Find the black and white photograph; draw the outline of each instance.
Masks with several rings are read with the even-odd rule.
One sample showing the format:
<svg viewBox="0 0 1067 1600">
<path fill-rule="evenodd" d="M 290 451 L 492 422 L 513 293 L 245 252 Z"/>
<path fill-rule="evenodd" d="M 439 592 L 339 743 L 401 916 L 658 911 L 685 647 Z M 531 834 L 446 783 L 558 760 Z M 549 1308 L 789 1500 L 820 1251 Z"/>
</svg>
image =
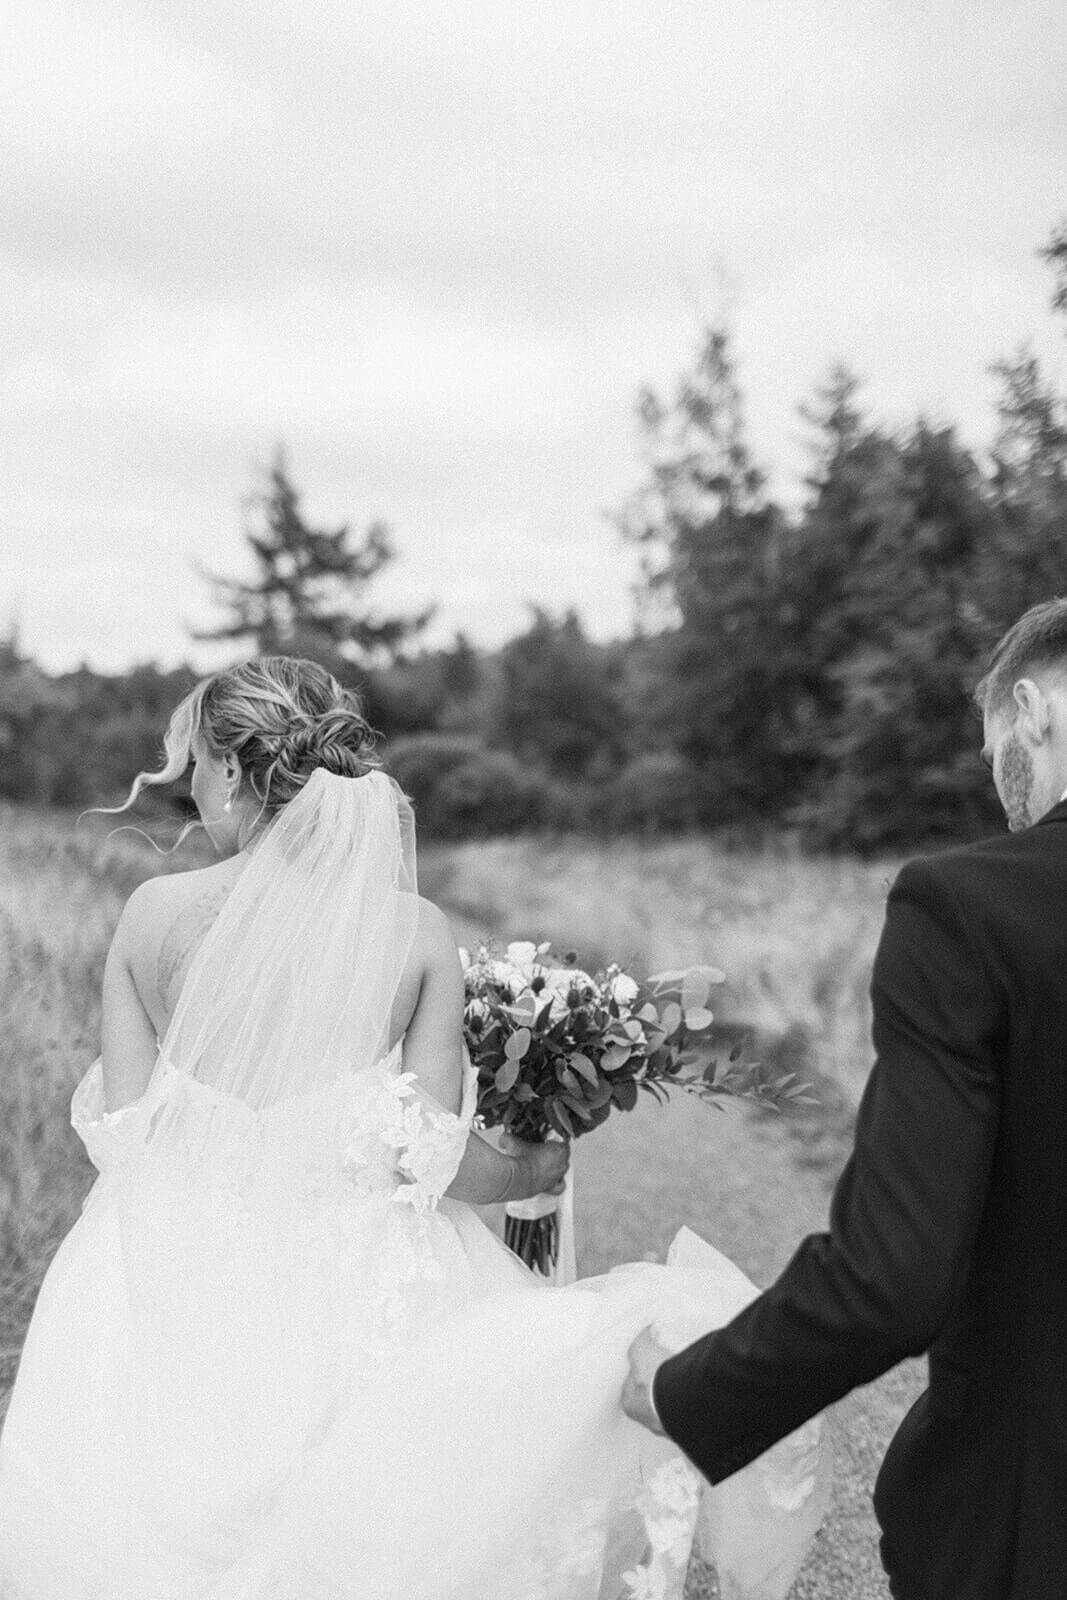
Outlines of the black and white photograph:
<svg viewBox="0 0 1067 1600">
<path fill-rule="evenodd" d="M 354 0 L 11 0 L 0 58 L 0 1267 L 0 1600 L 1066 1600 L 1067 1564 L 1067 14 L 1060 0 L 539 0 Z"/>
</svg>

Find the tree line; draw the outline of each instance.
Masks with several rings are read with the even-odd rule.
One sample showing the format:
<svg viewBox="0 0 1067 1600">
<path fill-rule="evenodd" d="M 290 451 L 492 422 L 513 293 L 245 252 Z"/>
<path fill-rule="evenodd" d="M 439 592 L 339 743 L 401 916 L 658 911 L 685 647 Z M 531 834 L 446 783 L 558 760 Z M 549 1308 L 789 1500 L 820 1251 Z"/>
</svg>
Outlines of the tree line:
<svg viewBox="0 0 1067 1600">
<path fill-rule="evenodd" d="M 383 616 L 372 605 L 374 578 L 396 555 L 386 527 L 317 529 L 308 520 L 283 455 L 248 504 L 246 534 L 254 575 L 243 581 L 205 572 L 223 619 L 195 637 L 232 642 L 235 651 L 311 655 L 361 694 L 387 766 L 415 799 L 423 829 L 447 837 L 536 829 L 793 831 L 809 846 L 874 852 L 961 839 L 1001 824 L 991 784 L 977 757 L 980 738 L 970 694 L 991 644 L 1028 605 L 1067 590 L 1067 399 L 1026 348 L 996 364 L 998 430 L 990 452 L 979 458 L 950 425 L 921 418 L 892 431 L 867 414 L 859 377 L 837 365 L 802 410 L 812 455 L 803 506 L 790 514 L 773 499 L 747 440 L 742 392 L 728 328 L 710 326 L 670 395 L 641 394 L 644 482 L 618 514 L 619 537 L 641 552 L 639 602 L 631 634 L 603 645 L 588 639 L 578 615 L 533 608 L 527 628 L 495 651 L 480 650 L 462 635 L 437 650 L 421 642 L 431 615 Z M 195 679 L 192 670 L 139 666 L 124 674 L 43 673 L 11 637 L 0 643 L 0 795 L 35 804 L 82 806 L 120 797 L 135 770 L 156 765 L 166 715 Z M 1053 310 L 1067 315 L 1067 222 L 1040 251 L 1054 272 Z"/>
</svg>

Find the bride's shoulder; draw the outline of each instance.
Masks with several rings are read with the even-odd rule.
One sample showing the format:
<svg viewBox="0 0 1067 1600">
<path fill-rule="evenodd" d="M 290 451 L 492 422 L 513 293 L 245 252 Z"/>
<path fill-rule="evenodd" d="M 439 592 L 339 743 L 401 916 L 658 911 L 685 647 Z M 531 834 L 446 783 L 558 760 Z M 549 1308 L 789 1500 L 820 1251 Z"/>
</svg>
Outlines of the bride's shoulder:
<svg viewBox="0 0 1067 1600">
<path fill-rule="evenodd" d="M 236 879 L 228 862 L 212 866 L 150 878 L 137 887 L 126 902 L 116 934 L 116 942 L 125 955 L 143 1003 L 160 1030 L 174 1004 L 192 958 L 213 923 Z"/>
<path fill-rule="evenodd" d="M 143 975 L 165 949 L 174 944 L 176 936 L 180 945 L 196 944 L 213 920 L 233 885 L 234 874 L 226 862 L 207 867 L 149 878 L 135 888 L 125 903 L 115 934 L 115 946 L 125 955 L 137 975 Z"/>
<path fill-rule="evenodd" d="M 424 978 L 432 977 L 436 981 L 449 979 L 461 970 L 458 948 L 447 914 L 434 902 L 420 896 L 417 903 L 418 907 L 417 921 L 406 965 L 406 981 L 415 985 L 413 995 Z"/>
<path fill-rule="evenodd" d="M 420 895 L 418 901 L 418 919 L 415 940 L 416 950 L 428 961 L 436 961 L 458 959 L 458 948 L 447 913 L 434 902 Z"/>
<path fill-rule="evenodd" d="M 207 898 L 224 898 L 232 886 L 235 874 L 228 861 L 206 867 L 171 873 L 165 873 L 145 880 L 132 891 L 123 909 L 122 922 L 126 929 L 139 933 L 147 932 L 163 917 L 168 919 L 189 905 Z"/>
</svg>

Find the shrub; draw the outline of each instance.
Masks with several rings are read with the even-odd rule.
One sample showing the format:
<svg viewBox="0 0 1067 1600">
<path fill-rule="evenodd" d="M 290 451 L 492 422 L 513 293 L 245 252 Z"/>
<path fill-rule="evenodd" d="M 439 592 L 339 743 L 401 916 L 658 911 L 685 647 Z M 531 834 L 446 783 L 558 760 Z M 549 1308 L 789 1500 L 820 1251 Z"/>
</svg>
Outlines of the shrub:
<svg viewBox="0 0 1067 1600">
<path fill-rule="evenodd" d="M 707 798 L 699 774 L 683 756 L 671 751 L 650 751 L 632 758 L 603 793 L 601 805 L 604 823 L 625 831 L 670 832 L 694 828 L 698 823 Z"/>
<path fill-rule="evenodd" d="M 476 739 L 443 734 L 424 734 L 393 742 L 385 753 L 385 767 L 413 800 L 419 825 L 428 833 L 444 838 L 511 833 L 563 825 L 570 820 L 564 795 L 543 772 L 521 763 L 509 753 L 487 749 Z"/>
<path fill-rule="evenodd" d="M 385 768 L 416 803 L 422 803 L 445 775 L 455 767 L 477 755 L 485 746 L 474 736 L 427 732 L 391 740 L 381 746 L 379 751 Z"/>
</svg>

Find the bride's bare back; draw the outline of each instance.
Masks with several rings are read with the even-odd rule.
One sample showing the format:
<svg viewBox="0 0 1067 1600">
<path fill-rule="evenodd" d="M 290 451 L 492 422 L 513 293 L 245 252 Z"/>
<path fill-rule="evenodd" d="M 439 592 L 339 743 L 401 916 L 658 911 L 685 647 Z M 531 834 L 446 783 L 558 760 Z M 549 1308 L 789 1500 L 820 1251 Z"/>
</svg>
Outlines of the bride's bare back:
<svg viewBox="0 0 1067 1600">
<path fill-rule="evenodd" d="M 237 857 L 210 867 L 154 879 L 140 889 L 136 910 L 137 938 L 131 942 L 129 962 L 137 993 L 160 1039 L 164 1036 L 192 961 L 216 919 L 245 863 Z"/>
<path fill-rule="evenodd" d="M 249 857 L 234 856 L 211 866 L 149 880 L 138 890 L 130 907 L 135 923 L 127 944 L 129 967 L 139 998 L 159 1040 L 163 1040 L 194 958 L 211 929 Z M 454 978 L 455 945 L 443 913 L 430 902 L 420 898 L 418 930 L 396 996 L 391 1021 L 389 1047 L 393 1047 L 411 1028 L 421 1001 L 431 1003 L 435 977 Z"/>
</svg>

